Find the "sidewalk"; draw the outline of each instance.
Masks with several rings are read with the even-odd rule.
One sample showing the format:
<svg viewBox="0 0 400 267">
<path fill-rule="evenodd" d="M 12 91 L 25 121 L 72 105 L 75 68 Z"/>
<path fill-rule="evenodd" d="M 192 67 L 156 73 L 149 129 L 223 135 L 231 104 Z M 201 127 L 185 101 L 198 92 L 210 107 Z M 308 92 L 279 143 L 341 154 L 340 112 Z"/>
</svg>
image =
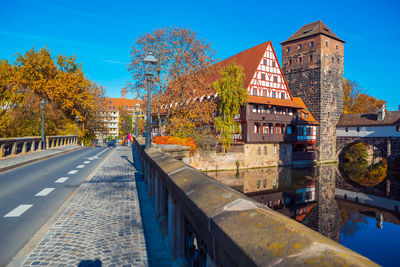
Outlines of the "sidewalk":
<svg viewBox="0 0 400 267">
<path fill-rule="evenodd" d="M 81 146 L 77 145 L 68 145 L 49 149 L 45 150 L 41 150 L 25 154 L 13 156 L 5 157 L 0 160 L 0 172 L 4 171 L 25 165 L 43 159 L 51 157 L 81 148 Z"/>
<path fill-rule="evenodd" d="M 131 149 L 125 146 L 117 146 L 104 161 L 94 174 L 92 178 L 80 186 L 74 194 L 68 206 L 49 230 L 37 246 L 29 255 L 24 262 L 23 266 L 101 266 L 161 266 L 155 264 L 154 257 L 168 257 L 162 246 L 156 255 L 149 255 L 147 245 L 148 241 L 143 229 L 141 213 L 141 207 L 144 203 L 139 203 L 136 180 L 138 173 L 133 166 Z"/>
</svg>

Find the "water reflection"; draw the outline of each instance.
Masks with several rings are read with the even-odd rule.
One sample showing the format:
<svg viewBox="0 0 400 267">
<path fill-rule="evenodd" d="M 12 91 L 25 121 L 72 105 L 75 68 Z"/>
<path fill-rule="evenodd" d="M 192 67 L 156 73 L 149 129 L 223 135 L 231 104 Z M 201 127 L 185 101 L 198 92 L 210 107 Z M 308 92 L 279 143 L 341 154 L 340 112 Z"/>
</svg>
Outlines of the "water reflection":
<svg viewBox="0 0 400 267">
<path fill-rule="evenodd" d="M 283 168 L 274 168 L 243 170 L 237 176 L 236 171 L 229 172 L 207 173 L 213 178 L 243 193 L 268 207 L 296 220 L 330 238 L 337 241 L 381 264 L 391 265 L 391 258 L 387 256 L 388 251 L 395 255 L 395 247 L 400 244 L 398 240 L 400 233 L 400 217 L 399 213 L 400 201 L 400 178 L 391 175 L 375 185 L 364 186 L 354 182 L 341 174 L 337 165 L 324 165 L 318 167 L 301 169 Z M 376 246 L 380 241 L 380 235 L 385 236 L 385 242 L 378 247 Z M 365 238 L 374 238 L 379 240 L 370 240 L 366 243 Z M 376 253 L 377 249 L 382 253 Z"/>
</svg>

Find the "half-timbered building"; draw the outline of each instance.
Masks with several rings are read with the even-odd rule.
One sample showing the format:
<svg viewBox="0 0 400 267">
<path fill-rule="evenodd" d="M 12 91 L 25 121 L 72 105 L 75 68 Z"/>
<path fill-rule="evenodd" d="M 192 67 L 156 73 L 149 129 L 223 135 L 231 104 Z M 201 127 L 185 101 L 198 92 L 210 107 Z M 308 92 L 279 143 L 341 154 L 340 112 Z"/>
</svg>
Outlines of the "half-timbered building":
<svg viewBox="0 0 400 267">
<path fill-rule="evenodd" d="M 269 41 L 239 53 L 218 63 L 219 67 L 223 67 L 227 66 L 232 62 L 242 66 L 244 74 L 244 88 L 247 89 L 248 95 L 247 103 L 242 108 L 236 119 L 240 124 L 240 131 L 234 137 L 234 141 L 238 144 L 254 145 L 262 144 L 262 152 L 260 147 L 254 150 L 257 155 L 265 155 L 270 154 L 291 158 L 292 151 L 303 152 L 313 150 L 313 145 L 316 139 L 316 128 L 318 123 L 313 117 L 301 99 L 292 96 L 275 52 L 273 48 L 272 43 Z M 200 96 L 192 101 L 199 101 L 199 99 L 218 99 L 217 95 L 214 91 L 213 97 L 205 96 Z M 219 77 L 216 74 L 214 79 L 209 79 L 210 84 Z M 174 106 L 174 103 L 170 103 L 169 106 Z M 312 157 L 306 159 L 315 159 Z"/>
</svg>

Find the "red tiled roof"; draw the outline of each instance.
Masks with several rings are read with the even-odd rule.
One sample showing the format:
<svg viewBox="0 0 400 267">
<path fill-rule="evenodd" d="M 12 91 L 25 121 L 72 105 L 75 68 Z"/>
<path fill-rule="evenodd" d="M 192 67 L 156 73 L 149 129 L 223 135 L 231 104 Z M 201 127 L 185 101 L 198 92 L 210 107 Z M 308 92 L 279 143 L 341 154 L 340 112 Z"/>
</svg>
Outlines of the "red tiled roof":
<svg viewBox="0 0 400 267">
<path fill-rule="evenodd" d="M 337 127 L 366 126 L 400 126 L 400 111 L 387 111 L 384 120 L 378 121 L 377 118 L 377 113 L 361 114 L 342 114 L 337 124 Z"/>
<path fill-rule="evenodd" d="M 267 104 L 268 104 L 285 107 L 302 108 L 304 107 L 294 101 L 285 99 L 281 99 L 265 97 L 261 96 L 255 96 L 249 95 L 247 101 L 249 102 L 248 103 Z"/>
<path fill-rule="evenodd" d="M 136 99 L 132 99 L 114 98 L 106 98 L 105 107 L 106 110 L 118 110 L 119 108 L 134 109 L 134 107 L 136 104 L 138 100 Z"/>
<path fill-rule="evenodd" d="M 290 37 L 285 41 L 280 44 L 285 44 L 299 39 L 319 34 L 325 35 L 332 38 L 342 42 L 346 42 L 344 41 L 335 35 L 321 20 L 305 25 L 302 27 Z"/>
<path fill-rule="evenodd" d="M 319 124 L 312 115 L 311 113 L 307 108 L 303 101 L 300 97 L 293 97 L 293 100 L 301 106 L 301 108 L 299 111 L 302 115 L 300 119 L 299 117 L 299 123 L 300 123 L 315 124 L 313 125 Z M 306 118 L 303 114 L 308 114 L 308 118 Z"/>
</svg>

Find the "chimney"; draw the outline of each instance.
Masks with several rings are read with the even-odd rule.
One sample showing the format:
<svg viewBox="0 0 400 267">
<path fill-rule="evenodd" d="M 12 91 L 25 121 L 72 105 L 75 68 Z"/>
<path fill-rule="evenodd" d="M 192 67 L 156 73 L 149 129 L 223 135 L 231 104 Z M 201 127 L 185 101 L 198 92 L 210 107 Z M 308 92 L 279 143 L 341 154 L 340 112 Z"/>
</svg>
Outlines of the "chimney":
<svg viewBox="0 0 400 267">
<path fill-rule="evenodd" d="M 384 120 L 385 118 L 386 112 L 385 105 L 383 105 L 380 109 L 379 107 L 377 120 L 380 121 Z"/>
</svg>

